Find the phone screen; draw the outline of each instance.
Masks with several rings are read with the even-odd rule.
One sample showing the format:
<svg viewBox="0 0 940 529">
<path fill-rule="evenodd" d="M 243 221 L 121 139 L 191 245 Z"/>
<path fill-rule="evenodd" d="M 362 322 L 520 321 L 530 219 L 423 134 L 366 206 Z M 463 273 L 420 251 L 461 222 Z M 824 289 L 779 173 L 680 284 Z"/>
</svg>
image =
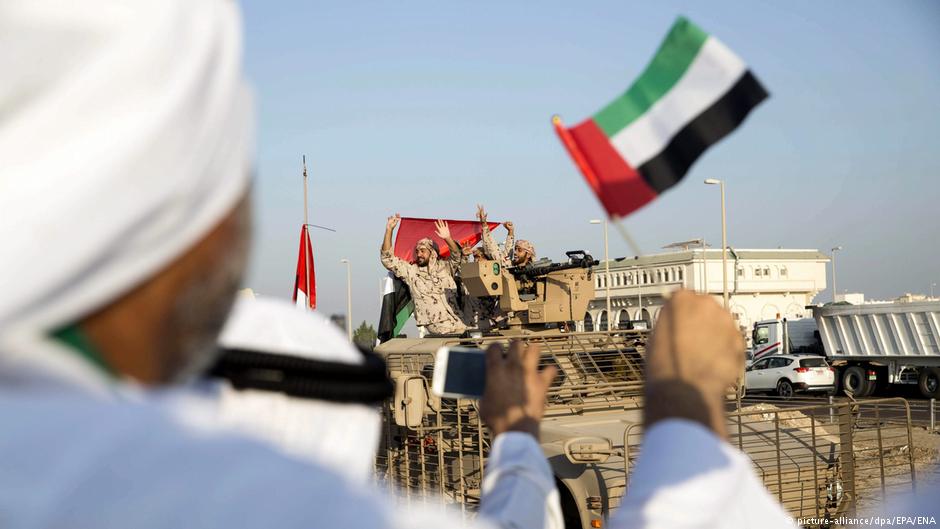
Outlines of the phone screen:
<svg viewBox="0 0 940 529">
<path fill-rule="evenodd" d="M 482 350 L 465 348 L 450 348 L 448 355 L 447 366 L 443 388 L 444 393 L 478 397 L 482 396 L 485 385 L 485 355 Z"/>
</svg>

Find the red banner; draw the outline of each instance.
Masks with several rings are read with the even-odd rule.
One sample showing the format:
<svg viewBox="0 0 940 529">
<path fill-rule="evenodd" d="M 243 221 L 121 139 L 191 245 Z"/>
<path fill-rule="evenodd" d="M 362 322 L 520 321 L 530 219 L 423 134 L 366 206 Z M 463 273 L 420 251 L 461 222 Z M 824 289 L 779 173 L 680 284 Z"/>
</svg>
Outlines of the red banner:
<svg viewBox="0 0 940 529">
<path fill-rule="evenodd" d="M 402 217 L 399 226 L 394 245 L 394 254 L 407 262 L 413 262 L 415 243 L 424 238 L 430 238 L 438 244 L 441 258 L 449 257 L 449 249 L 444 241 L 436 235 L 435 219 Z M 481 238 L 481 227 L 479 221 L 469 221 L 441 219 L 448 223 L 452 238 L 462 246 L 477 244 Z M 489 229 L 493 230 L 501 224 L 497 222 L 488 222 Z"/>
</svg>

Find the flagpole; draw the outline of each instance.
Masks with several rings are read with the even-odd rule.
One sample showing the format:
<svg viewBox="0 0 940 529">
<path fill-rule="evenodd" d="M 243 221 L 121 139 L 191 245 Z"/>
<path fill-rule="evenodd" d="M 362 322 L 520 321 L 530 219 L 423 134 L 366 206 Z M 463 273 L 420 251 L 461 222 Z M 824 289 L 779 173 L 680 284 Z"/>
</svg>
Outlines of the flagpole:
<svg viewBox="0 0 940 529">
<path fill-rule="evenodd" d="M 612 217 L 611 219 L 620 234 L 636 256 L 642 256 L 643 254 L 641 250 L 626 228 L 622 223 L 622 219 L 619 217 Z"/>
<path fill-rule="evenodd" d="M 303 179 L 304 201 L 304 226 L 302 230 L 307 240 L 304 243 L 303 248 L 305 264 L 305 283 L 306 305 L 305 310 L 310 307 L 310 301 L 311 297 L 310 288 L 310 256 L 308 250 L 309 241 L 308 222 L 308 176 L 305 159 L 305 155 L 303 155 Z"/>
</svg>

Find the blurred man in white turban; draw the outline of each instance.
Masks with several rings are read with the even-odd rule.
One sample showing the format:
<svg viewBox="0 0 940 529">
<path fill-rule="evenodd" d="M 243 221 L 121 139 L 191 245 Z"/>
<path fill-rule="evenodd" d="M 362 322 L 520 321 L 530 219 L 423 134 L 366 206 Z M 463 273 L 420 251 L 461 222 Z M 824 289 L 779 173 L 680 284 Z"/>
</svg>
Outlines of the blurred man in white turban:
<svg viewBox="0 0 940 529">
<path fill-rule="evenodd" d="M 462 523 L 445 513 L 398 510 L 376 492 L 298 454 L 288 454 L 223 427 L 215 403 L 201 392 L 169 388 L 170 383 L 189 380 L 215 362 L 216 340 L 241 277 L 248 249 L 252 126 L 250 97 L 241 71 L 241 24 L 236 4 L 225 0 L 93 0 L 78 3 L 33 0 L 0 2 L 0 193 L 0 238 L 4 246 L 0 267 L 0 524 L 3 528 L 356 527 L 456 527 Z M 561 519 L 552 475 L 536 440 L 550 373 L 537 372 L 535 351 L 516 345 L 506 354 L 489 351 L 492 382 L 482 403 L 495 440 L 482 493 L 480 526 L 560 527 Z"/>
</svg>

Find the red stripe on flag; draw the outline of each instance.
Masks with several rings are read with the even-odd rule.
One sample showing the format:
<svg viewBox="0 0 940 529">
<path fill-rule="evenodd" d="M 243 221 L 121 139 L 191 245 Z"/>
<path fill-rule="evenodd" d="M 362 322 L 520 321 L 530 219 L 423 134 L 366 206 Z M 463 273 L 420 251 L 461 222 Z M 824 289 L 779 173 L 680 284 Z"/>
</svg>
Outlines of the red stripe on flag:
<svg viewBox="0 0 940 529">
<path fill-rule="evenodd" d="M 441 258 L 447 258 L 450 252 L 445 242 L 436 235 L 435 219 L 402 217 L 399 226 L 394 244 L 394 254 L 407 262 L 412 262 L 414 258 L 414 245 L 423 238 L 430 238 L 438 244 Z M 465 221 L 444 219 L 448 224 L 452 238 L 462 246 L 477 244 L 481 238 L 481 227 L 479 221 Z M 497 222 L 488 222 L 489 227 L 492 231 L 501 224 Z"/>
<path fill-rule="evenodd" d="M 624 217 L 653 200 L 657 195 L 636 170 L 632 167 L 616 152 L 603 132 L 591 118 L 574 127 L 565 131 L 570 139 L 566 142 L 566 137 L 561 131 L 564 127 L 556 121 L 556 130 L 567 148 L 610 217 Z"/>
<path fill-rule="evenodd" d="M 316 289 L 315 272 L 312 247 L 307 226 L 303 224 L 301 232 L 300 244 L 297 267 L 293 292 L 293 301 L 297 302 L 297 295 L 298 291 L 303 292 L 307 299 L 307 304 L 311 310 L 316 308 Z"/>
</svg>

